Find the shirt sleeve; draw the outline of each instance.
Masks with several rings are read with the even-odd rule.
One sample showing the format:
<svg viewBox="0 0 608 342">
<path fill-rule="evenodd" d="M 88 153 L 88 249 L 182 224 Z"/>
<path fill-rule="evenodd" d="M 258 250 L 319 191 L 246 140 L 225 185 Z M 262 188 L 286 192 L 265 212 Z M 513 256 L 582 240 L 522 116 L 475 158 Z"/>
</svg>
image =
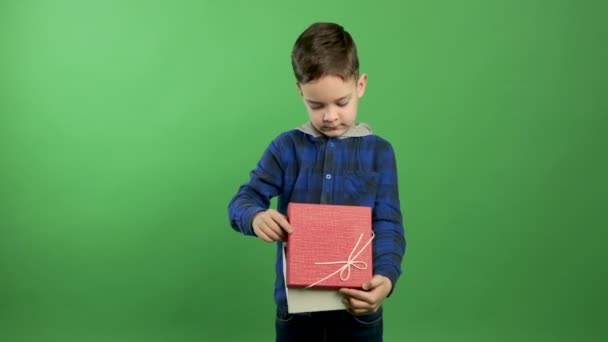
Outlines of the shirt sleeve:
<svg viewBox="0 0 608 342">
<path fill-rule="evenodd" d="M 396 283 L 402 272 L 401 265 L 402 260 L 405 253 L 406 243 L 399 197 L 396 159 L 394 151 L 391 145 L 387 143 L 377 151 L 377 157 L 376 162 L 378 166 L 379 174 L 377 192 L 375 204 L 372 215 L 373 230 L 375 235 L 373 242 L 373 260 L 374 274 L 379 274 L 388 277 L 392 283 L 392 289 L 394 290 Z"/>
<path fill-rule="evenodd" d="M 237 231 L 246 235 L 255 236 L 252 225 L 253 218 L 258 212 L 268 210 L 271 198 L 278 195 L 283 187 L 283 171 L 281 167 L 278 137 L 268 147 L 259 161 L 255 169 L 251 171 L 249 180 L 245 184 L 241 185 L 238 191 L 228 205 L 228 211 L 231 227 Z"/>
</svg>

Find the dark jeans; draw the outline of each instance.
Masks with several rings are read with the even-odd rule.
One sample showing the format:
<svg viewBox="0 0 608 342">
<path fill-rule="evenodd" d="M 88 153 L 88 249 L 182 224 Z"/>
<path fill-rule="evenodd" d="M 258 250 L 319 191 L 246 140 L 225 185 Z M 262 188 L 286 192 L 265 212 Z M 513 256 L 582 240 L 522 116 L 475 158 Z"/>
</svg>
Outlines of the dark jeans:
<svg viewBox="0 0 608 342">
<path fill-rule="evenodd" d="M 297 342 L 301 341 L 310 342 L 322 341 L 331 342 L 338 341 L 351 342 L 381 342 L 383 333 L 382 307 L 379 308 L 377 312 L 367 315 L 355 316 L 344 310 L 308 313 L 300 314 L 289 314 L 283 308 L 277 308 L 276 324 L 276 342 Z"/>
</svg>

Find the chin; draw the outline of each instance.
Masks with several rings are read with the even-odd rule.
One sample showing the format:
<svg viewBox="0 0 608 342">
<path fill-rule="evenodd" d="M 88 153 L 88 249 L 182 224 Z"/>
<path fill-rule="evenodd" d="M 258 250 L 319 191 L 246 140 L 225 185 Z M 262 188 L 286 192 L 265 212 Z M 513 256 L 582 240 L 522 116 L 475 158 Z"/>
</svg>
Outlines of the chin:
<svg viewBox="0 0 608 342">
<path fill-rule="evenodd" d="M 332 137 L 337 137 L 342 136 L 345 132 L 346 134 L 346 130 L 342 129 L 338 130 L 326 131 L 322 132 L 325 136 Z"/>
</svg>

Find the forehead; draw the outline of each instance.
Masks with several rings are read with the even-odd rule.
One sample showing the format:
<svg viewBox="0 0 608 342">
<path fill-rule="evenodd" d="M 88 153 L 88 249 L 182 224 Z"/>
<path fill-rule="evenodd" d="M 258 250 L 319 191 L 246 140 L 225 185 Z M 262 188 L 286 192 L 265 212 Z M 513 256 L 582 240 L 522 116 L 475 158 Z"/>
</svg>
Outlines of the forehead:
<svg viewBox="0 0 608 342">
<path fill-rule="evenodd" d="M 352 78 L 344 80 L 338 76 L 328 75 L 313 81 L 301 84 L 300 83 L 300 88 L 305 99 L 316 101 L 332 101 L 349 95 L 356 89 L 356 81 Z"/>
</svg>

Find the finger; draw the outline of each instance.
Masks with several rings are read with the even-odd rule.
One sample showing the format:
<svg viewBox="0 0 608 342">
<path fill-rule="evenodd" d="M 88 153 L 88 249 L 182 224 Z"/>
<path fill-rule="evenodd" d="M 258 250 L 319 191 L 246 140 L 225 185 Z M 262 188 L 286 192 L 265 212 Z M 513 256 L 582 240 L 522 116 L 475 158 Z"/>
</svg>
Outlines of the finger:
<svg viewBox="0 0 608 342">
<path fill-rule="evenodd" d="M 266 242 L 273 242 L 273 240 L 265 233 L 258 227 L 259 228 L 254 228 L 254 231 L 259 238 Z"/>
<path fill-rule="evenodd" d="M 267 235 L 276 240 L 280 240 L 282 235 L 282 233 L 268 212 L 267 212 L 260 216 L 258 223 L 259 227 L 264 230 Z"/>
<path fill-rule="evenodd" d="M 348 312 L 355 316 L 359 316 L 363 315 L 370 314 L 376 311 L 376 310 L 369 309 L 371 310 L 365 309 L 348 309 Z"/>
<path fill-rule="evenodd" d="M 371 314 L 378 311 L 379 306 L 376 306 L 378 307 L 367 309 L 348 309 L 346 310 L 352 314 L 352 315 L 357 316 Z"/>
<path fill-rule="evenodd" d="M 362 285 L 362 288 L 365 290 L 370 290 L 379 286 L 383 283 L 382 282 L 381 278 L 374 276 L 372 279 L 366 282 Z"/>
<path fill-rule="evenodd" d="M 348 310 L 349 313 L 354 316 L 361 316 L 365 315 L 369 313 L 369 311 L 363 310 Z"/>
<path fill-rule="evenodd" d="M 371 304 L 364 301 L 362 301 L 352 297 L 347 297 L 349 298 L 345 298 L 347 307 L 355 311 L 367 311 L 371 310 L 376 306 Z"/>
<path fill-rule="evenodd" d="M 338 291 L 350 298 L 354 298 L 368 303 L 370 304 L 374 304 L 375 302 L 374 298 L 374 294 L 368 292 L 355 289 L 345 288 L 343 288 Z"/>
<path fill-rule="evenodd" d="M 293 229 L 284 215 L 276 211 L 271 211 L 270 213 L 275 222 L 277 222 L 279 226 L 288 233 L 292 233 Z"/>
<path fill-rule="evenodd" d="M 277 236 L 277 240 L 285 240 L 285 234 L 278 224 L 274 221 L 272 217 L 269 217 L 265 222 L 266 226 Z"/>
<path fill-rule="evenodd" d="M 259 218 L 254 218 L 255 221 L 257 219 L 257 223 L 259 227 L 265 230 L 265 232 L 276 240 L 285 240 L 284 234 L 280 227 L 275 223 L 271 213 L 273 212 L 272 208 L 262 215 L 259 216 Z"/>
<path fill-rule="evenodd" d="M 365 290 L 371 290 L 386 284 L 388 280 L 390 283 L 390 280 L 384 276 L 380 275 L 374 275 L 371 280 L 368 281 L 363 284 L 362 287 Z"/>
<path fill-rule="evenodd" d="M 281 239 L 281 237 L 271 228 L 270 228 L 266 222 L 262 222 L 260 226 L 261 230 L 273 241 L 277 241 Z"/>
</svg>

